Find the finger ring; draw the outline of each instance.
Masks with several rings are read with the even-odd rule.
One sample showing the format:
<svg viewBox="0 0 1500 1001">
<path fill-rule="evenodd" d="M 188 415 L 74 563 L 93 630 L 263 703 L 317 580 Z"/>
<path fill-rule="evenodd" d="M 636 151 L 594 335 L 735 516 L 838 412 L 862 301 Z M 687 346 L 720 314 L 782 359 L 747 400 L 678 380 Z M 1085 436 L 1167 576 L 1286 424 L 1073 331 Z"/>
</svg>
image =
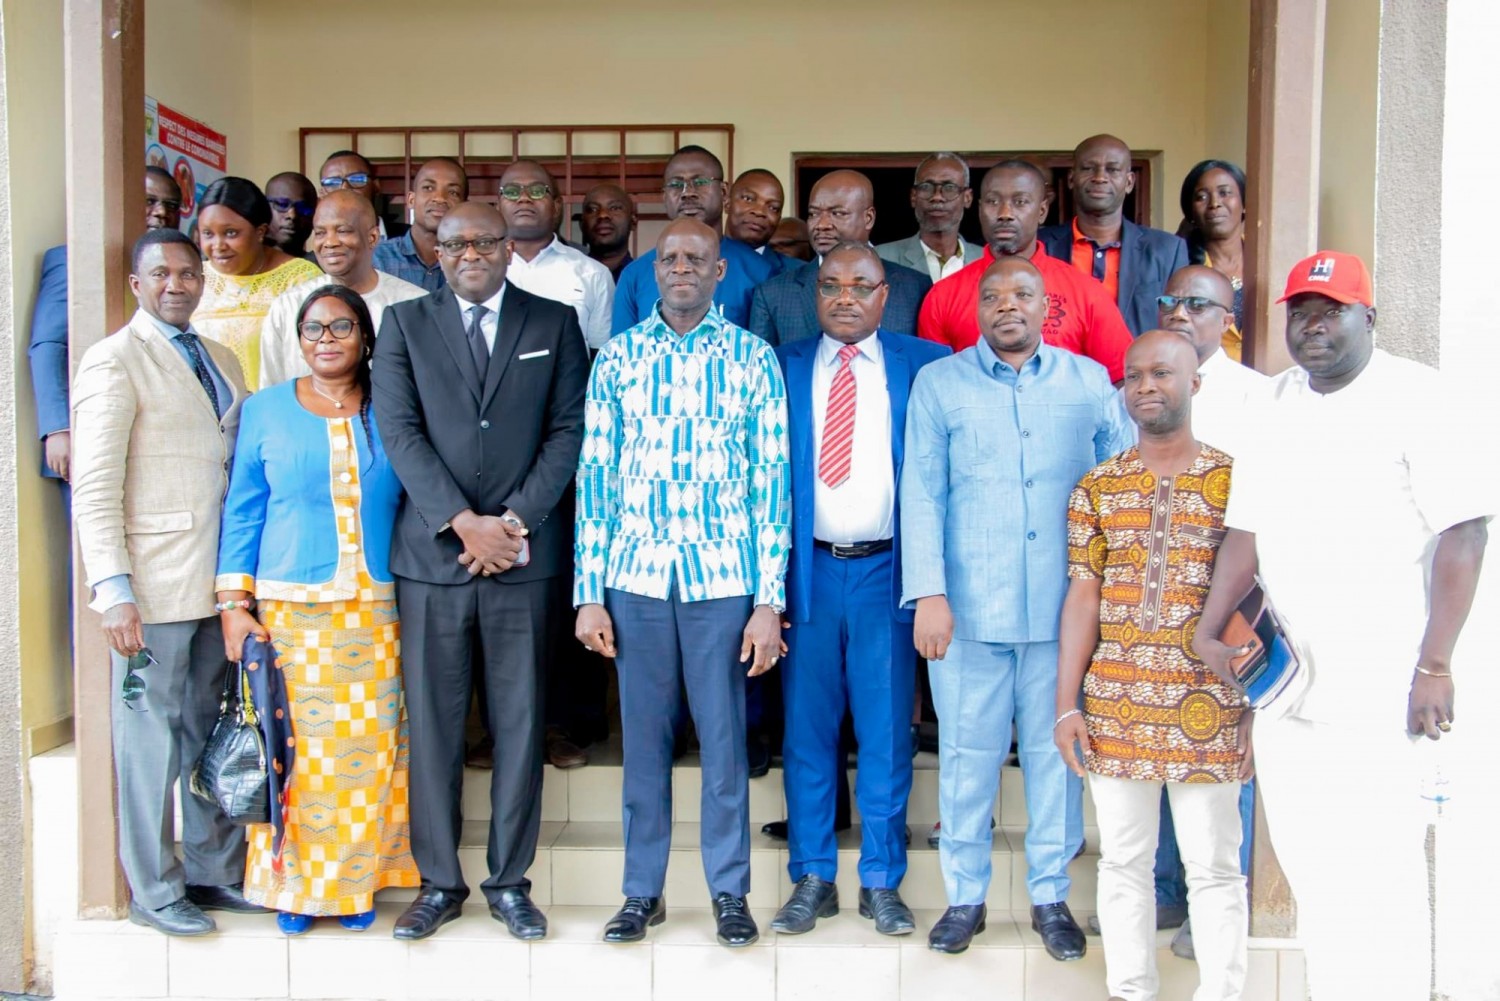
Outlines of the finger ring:
<svg viewBox="0 0 1500 1001">
<path fill-rule="evenodd" d="M 1449 732 L 1452 728 L 1452 723 L 1449 721 L 1442 721 L 1437 723 L 1437 728 L 1443 732 Z"/>
</svg>

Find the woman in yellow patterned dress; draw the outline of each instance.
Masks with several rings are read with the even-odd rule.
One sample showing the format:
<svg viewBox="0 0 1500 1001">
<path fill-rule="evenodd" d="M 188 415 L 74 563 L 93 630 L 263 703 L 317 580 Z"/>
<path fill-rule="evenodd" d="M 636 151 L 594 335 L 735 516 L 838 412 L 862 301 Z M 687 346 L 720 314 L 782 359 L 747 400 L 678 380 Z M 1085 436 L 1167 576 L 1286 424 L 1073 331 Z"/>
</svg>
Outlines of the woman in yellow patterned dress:
<svg viewBox="0 0 1500 1001">
<path fill-rule="evenodd" d="M 217 586 L 228 657 L 239 661 L 246 635 L 271 636 L 290 701 L 296 755 L 284 813 L 285 833 L 277 856 L 269 823 L 250 827 L 245 897 L 279 912 L 278 925 L 287 935 L 303 934 L 317 916 L 336 916 L 347 929 L 363 930 L 373 923 L 376 890 L 420 885 L 409 844 L 407 727 L 400 673 L 399 626 L 389 565 L 390 539 L 402 489 L 381 447 L 369 403 L 369 360 L 374 338 L 369 313 L 360 295 L 339 285 L 311 291 L 296 319 L 310 375 L 257 392 L 244 404 L 223 520 Z"/>
<path fill-rule="evenodd" d="M 315 264 L 291 256 L 265 241 L 271 218 L 270 204 L 259 188 L 247 179 L 230 176 L 211 183 L 201 200 L 197 222 L 199 247 L 205 258 L 203 296 L 191 320 L 197 332 L 233 349 L 240 363 L 248 389 L 253 393 L 260 385 L 259 343 L 262 323 L 273 300 L 284 291 L 323 274 Z"/>
</svg>

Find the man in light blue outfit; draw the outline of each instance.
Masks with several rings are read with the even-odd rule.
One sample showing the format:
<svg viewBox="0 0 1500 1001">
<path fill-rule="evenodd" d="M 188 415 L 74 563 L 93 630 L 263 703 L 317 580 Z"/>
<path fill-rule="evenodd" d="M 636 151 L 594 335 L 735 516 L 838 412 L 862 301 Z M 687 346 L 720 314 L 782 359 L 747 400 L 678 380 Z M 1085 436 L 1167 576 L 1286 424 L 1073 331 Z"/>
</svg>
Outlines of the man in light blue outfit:
<svg viewBox="0 0 1500 1001">
<path fill-rule="evenodd" d="M 928 936 L 931 949 L 961 953 L 985 926 L 992 848 L 991 818 L 1013 721 L 1017 727 L 1029 819 L 1026 848 L 1033 926 L 1055 960 L 1081 959 L 1085 941 L 1067 906 L 1068 864 L 1082 844 L 1082 786 L 1064 765 L 1052 739 L 1060 612 L 1067 587 L 1066 515 L 1069 493 L 1083 473 L 1133 442 L 1133 428 L 1101 364 L 1041 342 L 1041 329 L 1048 307 L 1042 275 L 1021 258 L 1003 258 L 984 272 L 977 307 L 982 338 L 975 346 L 924 367 L 912 390 L 900 495 L 904 555 L 902 606 L 916 608 L 915 643 L 928 661 L 940 735 L 940 857 L 950 907 Z"/>
</svg>

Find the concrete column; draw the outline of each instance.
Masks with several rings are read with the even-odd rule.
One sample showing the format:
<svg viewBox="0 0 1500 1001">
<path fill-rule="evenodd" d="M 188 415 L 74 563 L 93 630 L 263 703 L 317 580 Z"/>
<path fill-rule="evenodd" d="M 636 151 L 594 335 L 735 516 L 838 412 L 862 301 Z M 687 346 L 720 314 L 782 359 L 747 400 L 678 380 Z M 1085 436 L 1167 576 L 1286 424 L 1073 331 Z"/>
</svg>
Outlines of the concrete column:
<svg viewBox="0 0 1500 1001">
<path fill-rule="evenodd" d="M 129 247 L 144 227 L 144 0 L 66 0 L 64 22 L 68 191 L 69 309 L 70 358 L 74 368 L 91 345 L 125 324 L 133 309 L 126 283 Z M 115 693 L 111 691 L 107 649 L 101 635 L 98 616 L 86 607 L 90 598 L 81 564 L 75 560 L 75 733 L 79 778 L 80 839 L 79 862 L 79 908 L 81 917 L 115 918 L 122 915 L 128 899 L 117 862 L 110 709 Z"/>
</svg>

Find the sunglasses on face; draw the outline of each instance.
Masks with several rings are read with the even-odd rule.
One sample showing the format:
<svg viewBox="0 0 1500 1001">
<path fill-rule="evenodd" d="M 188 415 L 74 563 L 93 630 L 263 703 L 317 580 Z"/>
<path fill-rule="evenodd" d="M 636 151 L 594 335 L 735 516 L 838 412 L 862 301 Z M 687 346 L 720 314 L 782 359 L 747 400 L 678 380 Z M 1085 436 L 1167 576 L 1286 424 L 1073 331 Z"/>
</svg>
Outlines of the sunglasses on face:
<svg viewBox="0 0 1500 1001">
<path fill-rule="evenodd" d="M 439 242 L 438 246 L 447 256 L 458 257 L 464 254 L 469 246 L 473 246 L 476 251 L 482 255 L 488 255 L 494 252 L 502 242 L 500 238 L 486 236 L 470 240 L 456 239 Z"/>
<path fill-rule="evenodd" d="M 938 183 L 930 181 L 923 181 L 913 185 L 913 189 L 924 198 L 932 198 L 935 193 L 939 193 L 945 198 L 950 199 L 955 197 L 967 188 L 959 184 L 949 181 Z"/>
<path fill-rule="evenodd" d="M 309 216 L 313 214 L 314 208 L 312 204 L 302 200 L 296 200 L 284 197 L 268 197 L 268 202 L 277 212 L 285 212 L 295 209 L 296 214 L 302 216 Z"/>
<path fill-rule="evenodd" d="M 540 200 L 552 194 L 552 188 L 544 183 L 539 182 L 526 185 L 516 184 L 508 184 L 500 187 L 499 192 L 502 197 L 511 201 L 519 201 L 524 193 L 531 201 Z"/>
<path fill-rule="evenodd" d="M 358 172 L 339 177 L 333 176 L 321 178 L 320 183 L 325 190 L 332 191 L 345 187 L 362 187 L 371 180 L 371 174 L 364 172 Z"/>
<path fill-rule="evenodd" d="M 150 711 L 145 707 L 139 704 L 146 693 L 146 681 L 137 673 L 157 664 L 149 649 L 144 648 L 128 658 L 126 673 L 122 682 L 121 697 L 127 708 L 139 712 Z"/>
<path fill-rule="evenodd" d="M 665 181 L 664 189 L 669 191 L 682 192 L 690 186 L 697 190 L 702 190 L 712 185 L 722 183 L 722 178 L 706 177 L 693 177 L 691 178 L 672 178 Z"/>
<path fill-rule="evenodd" d="M 325 324 L 317 321 L 306 320 L 301 323 L 298 329 L 302 338 L 310 342 L 317 342 L 321 340 L 325 331 L 331 334 L 335 339 L 340 340 L 346 339 L 353 334 L 358 325 L 353 319 L 341 318 Z"/>
<path fill-rule="evenodd" d="M 844 285 L 833 282 L 823 282 L 816 286 L 819 295 L 824 299 L 833 300 L 840 298 L 846 293 L 856 300 L 861 302 L 868 301 L 885 283 L 881 283 L 874 285 Z"/>
<path fill-rule="evenodd" d="M 1157 298 L 1159 309 L 1168 314 L 1176 309 L 1179 304 L 1183 305 L 1190 315 L 1200 315 L 1210 308 L 1217 308 L 1228 312 L 1231 308 L 1206 297 L 1196 296 L 1182 297 L 1167 295 L 1162 295 Z"/>
<path fill-rule="evenodd" d="M 148 208 L 160 208 L 170 212 L 178 212 L 181 208 L 181 202 L 178 200 L 157 198 L 148 194 L 145 199 Z"/>
</svg>

